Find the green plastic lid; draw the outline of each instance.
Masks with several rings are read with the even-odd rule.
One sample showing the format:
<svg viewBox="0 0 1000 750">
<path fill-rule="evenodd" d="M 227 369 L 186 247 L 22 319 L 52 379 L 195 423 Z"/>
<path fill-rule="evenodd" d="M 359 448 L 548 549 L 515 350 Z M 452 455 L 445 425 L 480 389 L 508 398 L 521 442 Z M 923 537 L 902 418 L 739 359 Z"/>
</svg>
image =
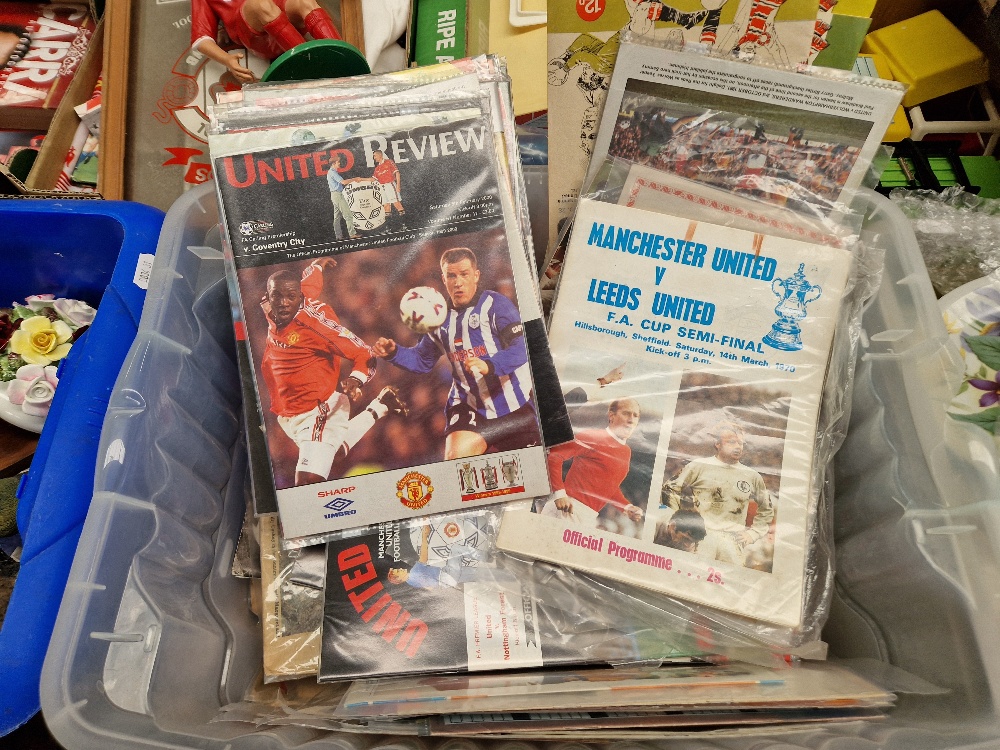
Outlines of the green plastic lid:
<svg viewBox="0 0 1000 750">
<path fill-rule="evenodd" d="M 260 79 L 265 82 L 295 81 L 345 77 L 370 73 L 370 68 L 363 54 L 356 47 L 342 40 L 320 39 L 305 42 L 284 53 L 273 62 Z"/>
</svg>

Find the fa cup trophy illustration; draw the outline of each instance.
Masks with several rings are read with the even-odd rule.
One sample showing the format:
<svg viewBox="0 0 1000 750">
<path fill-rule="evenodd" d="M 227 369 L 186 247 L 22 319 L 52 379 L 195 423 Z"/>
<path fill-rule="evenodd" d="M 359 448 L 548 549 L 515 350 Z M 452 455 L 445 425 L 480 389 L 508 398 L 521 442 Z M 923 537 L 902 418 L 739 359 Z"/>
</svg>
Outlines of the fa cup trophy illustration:
<svg viewBox="0 0 1000 750">
<path fill-rule="evenodd" d="M 496 467 L 487 461 L 486 466 L 480 470 L 486 490 L 496 490 L 499 486 L 498 477 Z"/>
<path fill-rule="evenodd" d="M 820 297 L 822 293 L 821 287 L 810 283 L 805 277 L 804 264 L 799 264 L 797 272 L 786 279 L 776 278 L 772 283 L 772 291 L 781 300 L 774 310 L 778 317 L 768 334 L 763 337 L 762 342 L 773 348 L 784 351 L 797 351 L 802 349 L 800 321 L 806 317 L 806 305 Z"/>
</svg>

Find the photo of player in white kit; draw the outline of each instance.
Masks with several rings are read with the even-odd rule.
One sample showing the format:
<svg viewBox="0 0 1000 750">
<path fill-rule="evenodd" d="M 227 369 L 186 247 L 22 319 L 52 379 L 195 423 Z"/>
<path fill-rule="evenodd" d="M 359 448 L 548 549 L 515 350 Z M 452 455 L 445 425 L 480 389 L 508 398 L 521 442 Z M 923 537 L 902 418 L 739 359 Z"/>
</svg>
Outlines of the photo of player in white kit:
<svg viewBox="0 0 1000 750">
<path fill-rule="evenodd" d="M 377 420 L 391 414 L 406 416 L 406 407 L 394 388 L 386 387 L 357 416 L 350 417 L 351 405 L 361 400 L 363 387 L 375 373 L 375 353 L 359 338 L 341 324 L 335 311 L 317 298 L 323 287 L 323 276 L 336 266 L 334 258 L 324 258 L 307 265 L 301 277 L 289 270 L 277 271 L 268 278 L 262 308 L 267 319 L 268 330 L 262 361 L 262 375 L 270 401 L 270 407 L 283 431 L 298 447 L 298 458 L 295 473 L 295 486 L 327 481 L 337 455 L 347 453 L 374 425 Z M 338 385 L 341 359 L 352 361 L 352 372 Z"/>
<path fill-rule="evenodd" d="M 698 512 L 704 520 L 705 535 L 694 551 L 697 555 L 739 566 L 745 566 L 750 547 L 764 538 L 768 532 L 775 513 L 770 494 L 759 472 L 741 462 L 746 448 L 746 434 L 741 426 L 731 421 L 718 423 L 710 432 L 714 439 L 715 453 L 712 457 L 692 459 L 674 480 L 664 484 L 662 502 L 677 513 L 683 510 Z M 756 514 L 748 525 L 748 516 L 751 501 L 756 504 Z"/>
<path fill-rule="evenodd" d="M 416 373 L 430 373 L 442 355 L 448 359 L 452 372 L 452 384 L 445 406 L 445 460 L 481 455 L 490 450 L 503 451 L 540 445 L 541 440 L 535 411 L 522 320 L 514 303 L 503 294 L 480 287 L 481 272 L 476 254 L 467 247 L 455 247 L 445 251 L 440 258 L 442 280 L 451 304 L 443 325 L 421 337 L 414 347 L 401 346 L 392 338 L 380 337 L 372 348 L 374 354 L 405 370 Z"/>
</svg>

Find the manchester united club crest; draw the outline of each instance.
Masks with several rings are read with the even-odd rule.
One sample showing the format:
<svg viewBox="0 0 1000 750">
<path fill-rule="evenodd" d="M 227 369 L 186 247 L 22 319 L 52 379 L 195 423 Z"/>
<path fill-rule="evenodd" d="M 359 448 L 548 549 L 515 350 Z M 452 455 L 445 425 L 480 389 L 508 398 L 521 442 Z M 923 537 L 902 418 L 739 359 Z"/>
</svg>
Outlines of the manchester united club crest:
<svg viewBox="0 0 1000 750">
<path fill-rule="evenodd" d="M 207 143 L 208 109 L 215 101 L 216 95 L 224 91 L 239 91 L 240 83 L 224 65 L 208 57 L 194 46 L 183 51 L 171 70 L 172 76 L 165 84 L 152 116 L 162 125 L 174 121 L 184 133 L 202 143 Z M 264 73 L 269 63 L 237 45 L 225 44 L 229 51 L 244 54 L 242 64 L 250 68 L 258 78 Z"/>
<path fill-rule="evenodd" d="M 429 477 L 418 472 L 407 472 L 397 483 L 397 496 L 403 505 L 413 510 L 421 509 L 431 501 L 434 488 Z"/>
<path fill-rule="evenodd" d="M 296 345 L 299 340 L 299 333 L 293 332 L 287 337 L 287 341 L 289 345 Z"/>
<path fill-rule="evenodd" d="M 461 533 L 461 529 L 457 523 L 453 522 L 447 522 L 441 530 L 441 531 L 444 536 L 450 539 L 454 539 Z"/>
</svg>

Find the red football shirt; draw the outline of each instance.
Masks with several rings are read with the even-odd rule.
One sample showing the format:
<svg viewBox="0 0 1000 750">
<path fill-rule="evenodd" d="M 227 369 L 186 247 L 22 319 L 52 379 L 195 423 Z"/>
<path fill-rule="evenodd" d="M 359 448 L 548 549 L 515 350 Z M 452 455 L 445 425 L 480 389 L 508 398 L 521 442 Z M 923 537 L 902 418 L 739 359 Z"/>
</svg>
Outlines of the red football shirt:
<svg viewBox="0 0 1000 750">
<path fill-rule="evenodd" d="M 386 157 L 378 164 L 375 167 L 373 175 L 380 184 L 387 184 L 394 183 L 395 177 L 398 172 L 398 169 L 394 162 Z"/>
<path fill-rule="evenodd" d="M 271 400 L 271 411 L 280 416 L 294 416 L 307 412 L 329 398 L 336 390 L 339 382 L 341 357 L 353 362 L 352 375 L 363 384 L 371 378 L 375 371 L 376 360 L 373 352 L 361 339 L 340 324 L 336 314 L 330 306 L 313 298 L 322 288 L 322 273 L 318 267 L 311 265 L 305 269 L 301 286 L 305 299 L 302 307 L 291 321 L 282 329 L 277 328 L 270 316 L 268 306 L 264 305 L 269 327 L 262 363 L 263 377 Z"/>
<path fill-rule="evenodd" d="M 628 474 L 631 457 L 631 449 L 611 434 L 609 430 L 581 430 L 574 440 L 551 448 L 548 455 L 548 473 L 553 491 L 565 490 L 566 494 L 597 512 L 601 511 L 608 502 L 623 510 L 629 503 L 621 491 L 620 484 Z M 563 464 L 572 458 L 572 465 L 563 481 Z"/>
</svg>

